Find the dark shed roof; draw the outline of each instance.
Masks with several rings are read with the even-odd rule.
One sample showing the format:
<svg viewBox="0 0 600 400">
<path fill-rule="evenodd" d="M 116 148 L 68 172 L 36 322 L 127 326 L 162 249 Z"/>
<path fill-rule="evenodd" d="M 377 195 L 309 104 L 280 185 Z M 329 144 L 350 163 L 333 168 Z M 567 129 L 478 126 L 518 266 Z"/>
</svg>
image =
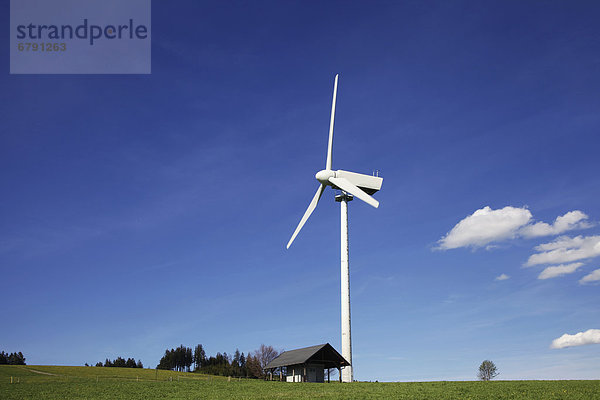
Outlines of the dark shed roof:
<svg viewBox="0 0 600 400">
<path fill-rule="evenodd" d="M 285 366 L 308 363 L 324 364 L 324 368 L 336 368 L 351 365 L 328 343 L 323 344 L 284 352 L 265 366 L 265 369 L 275 368 Z"/>
</svg>

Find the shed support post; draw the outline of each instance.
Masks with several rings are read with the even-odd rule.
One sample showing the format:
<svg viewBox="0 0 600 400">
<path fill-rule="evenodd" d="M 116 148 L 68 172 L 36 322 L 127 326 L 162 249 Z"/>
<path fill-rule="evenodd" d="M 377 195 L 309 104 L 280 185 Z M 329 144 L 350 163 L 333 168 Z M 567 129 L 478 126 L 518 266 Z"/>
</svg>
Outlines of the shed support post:
<svg viewBox="0 0 600 400">
<path fill-rule="evenodd" d="M 303 382 L 307 382 L 306 367 L 306 365 L 304 365 L 303 370 Z"/>
<path fill-rule="evenodd" d="M 328 381 L 326 382 L 330 383 L 330 368 L 328 368 L 327 371 L 327 375 Z"/>
<path fill-rule="evenodd" d="M 338 368 L 339 382 L 342 383 L 342 378 L 341 369 L 339 366 Z"/>
</svg>

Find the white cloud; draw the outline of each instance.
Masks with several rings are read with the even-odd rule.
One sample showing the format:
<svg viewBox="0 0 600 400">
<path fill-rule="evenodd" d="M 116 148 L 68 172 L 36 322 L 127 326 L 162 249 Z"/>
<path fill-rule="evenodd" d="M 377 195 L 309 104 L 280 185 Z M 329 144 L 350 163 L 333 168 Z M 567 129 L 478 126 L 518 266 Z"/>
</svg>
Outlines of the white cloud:
<svg viewBox="0 0 600 400">
<path fill-rule="evenodd" d="M 579 236 L 572 238 L 564 236 L 556 239 L 554 241 L 536 246 L 535 250 L 539 252 L 530 256 L 525 266 L 530 266 L 542 264 L 551 264 L 566 263 L 600 256 L 600 236 L 591 236 L 585 237 Z"/>
<path fill-rule="evenodd" d="M 581 279 L 579 281 L 580 284 L 585 284 L 587 283 L 600 281 L 600 269 L 596 269 L 596 270 L 585 276 Z"/>
<path fill-rule="evenodd" d="M 544 222 L 539 222 L 525 226 L 521 229 L 520 234 L 525 237 L 529 238 L 536 237 L 553 235 L 557 235 L 570 230 L 588 228 L 593 225 L 587 222 L 588 216 L 584 213 L 578 210 L 574 210 L 566 213 L 562 216 L 558 216 L 552 225 Z"/>
<path fill-rule="evenodd" d="M 512 238 L 516 236 L 519 229 L 528 223 L 532 217 L 531 212 L 525 208 L 517 208 L 508 206 L 501 209 L 493 210 L 487 206 L 462 219 L 446 236 L 439 240 L 439 248 L 444 250 L 462 247 L 482 247 L 492 242 Z"/>
<path fill-rule="evenodd" d="M 558 216 L 552 224 L 541 222 L 532 223 L 532 213 L 525 207 L 520 208 L 509 206 L 495 210 L 487 206 L 476 211 L 463 219 L 457 224 L 443 238 L 438 241 L 438 249 L 446 250 L 462 247 L 484 247 L 488 250 L 495 247 L 491 243 L 518 237 L 530 238 L 560 234 L 571 230 L 588 228 L 593 225 L 587 221 L 588 216 L 580 210 L 569 211 L 562 216 Z"/>
<path fill-rule="evenodd" d="M 570 264 L 563 264 L 556 266 L 551 266 L 546 268 L 542 271 L 538 277 L 538 279 L 543 280 L 557 277 L 576 272 L 576 270 L 584 264 L 582 263 L 574 263 Z"/>
<path fill-rule="evenodd" d="M 507 275 L 503 273 L 494 279 L 497 281 L 501 281 L 505 280 L 510 279 L 510 276 Z"/>
<path fill-rule="evenodd" d="M 554 349 L 566 348 L 567 347 L 578 346 L 590 344 L 596 344 L 600 343 L 600 329 L 590 329 L 586 331 L 578 333 L 573 335 L 565 334 L 558 338 L 554 339 L 550 347 Z"/>
</svg>

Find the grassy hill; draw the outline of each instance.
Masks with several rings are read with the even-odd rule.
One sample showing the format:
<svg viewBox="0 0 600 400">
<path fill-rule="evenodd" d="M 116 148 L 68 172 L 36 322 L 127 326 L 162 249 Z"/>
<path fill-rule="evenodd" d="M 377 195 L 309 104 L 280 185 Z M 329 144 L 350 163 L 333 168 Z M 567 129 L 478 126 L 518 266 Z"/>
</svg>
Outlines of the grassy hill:
<svg viewBox="0 0 600 400">
<path fill-rule="evenodd" d="M 467 382 L 383 383 L 355 383 L 349 384 L 329 383 L 310 383 L 298 384 L 231 379 L 191 373 L 123 368 L 45 366 L 10 366 L 0 365 L 0 399 L 194 399 L 405 399 L 508 399 L 539 399 L 600 400 L 600 381 L 515 381 Z"/>
</svg>

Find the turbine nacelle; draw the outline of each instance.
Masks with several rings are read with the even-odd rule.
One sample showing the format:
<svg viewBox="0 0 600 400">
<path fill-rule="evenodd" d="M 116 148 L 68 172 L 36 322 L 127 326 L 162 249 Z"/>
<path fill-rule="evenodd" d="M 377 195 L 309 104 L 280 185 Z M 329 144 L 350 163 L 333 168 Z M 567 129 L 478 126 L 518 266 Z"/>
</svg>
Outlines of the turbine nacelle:
<svg viewBox="0 0 600 400">
<path fill-rule="evenodd" d="M 336 185 L 335 182 L 344 179 L 364 192 L 369 195 L 372 195 L 381 189 L 383 179 L 379 177 L 341 170 L 336 171 L 324 169 L 318 172 L 315 177 L 322 185 L 329 186 L 337 189 L 346 190 Z"/>
</svg>

